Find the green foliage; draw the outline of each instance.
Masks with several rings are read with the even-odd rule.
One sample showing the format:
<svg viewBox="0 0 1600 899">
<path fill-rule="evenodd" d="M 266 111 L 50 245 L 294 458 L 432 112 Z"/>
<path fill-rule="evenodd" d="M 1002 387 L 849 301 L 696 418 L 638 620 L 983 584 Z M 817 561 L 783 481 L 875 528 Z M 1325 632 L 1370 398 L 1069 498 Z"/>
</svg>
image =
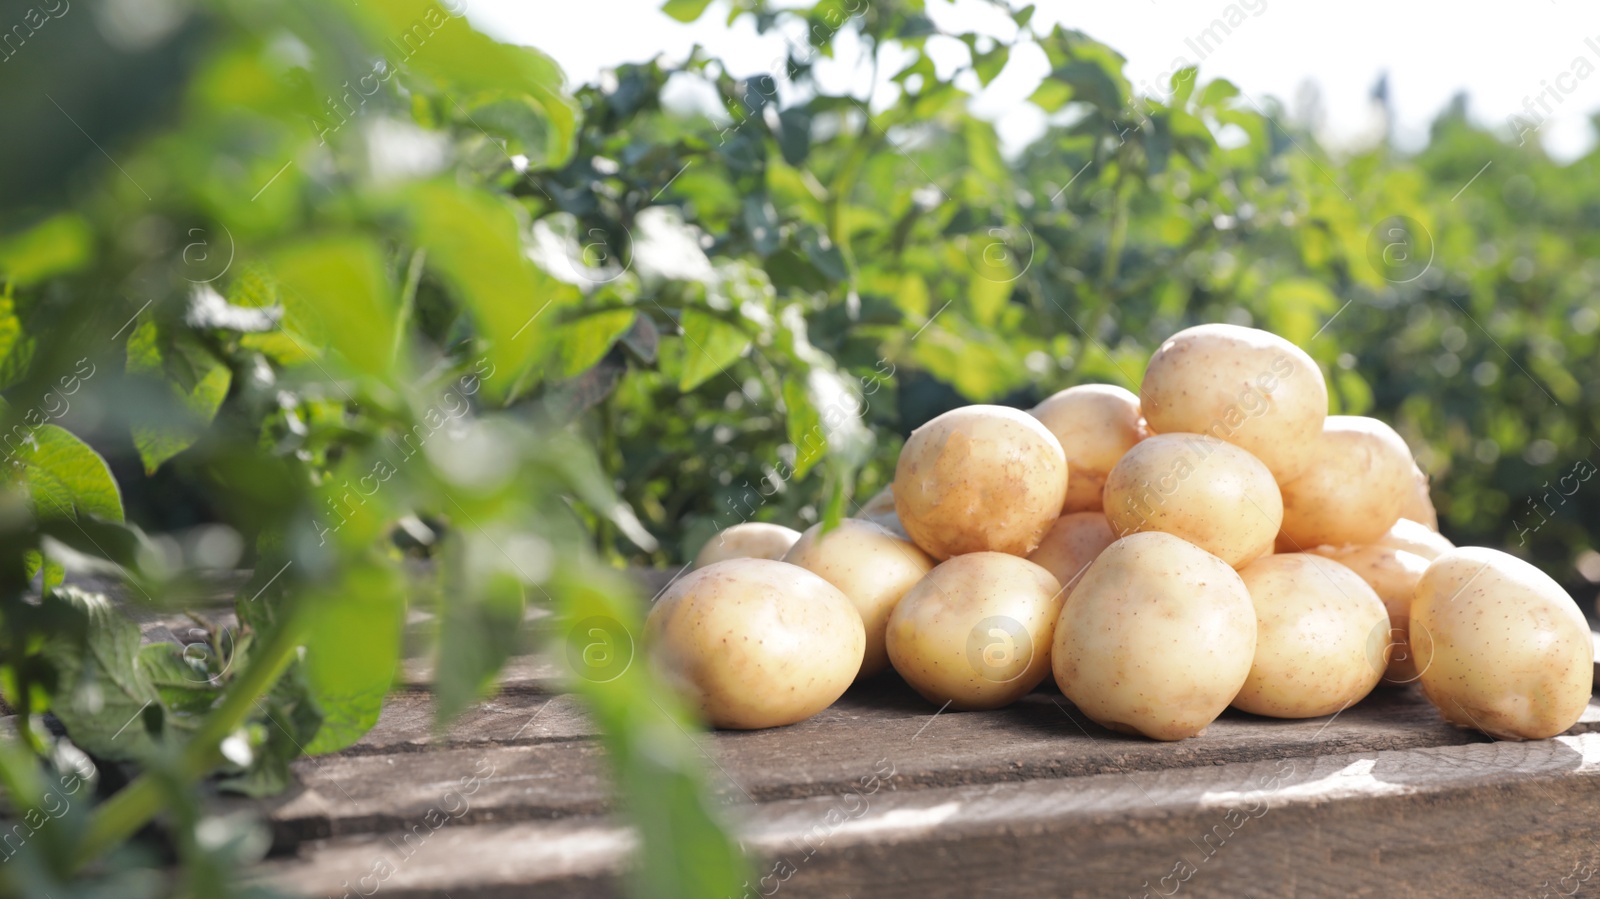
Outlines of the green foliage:
<svg viewBox="0 0 1600 899">
<path fill-rule="evenodd" d="M 0 895 L 90 895 L 114 882 L 133 894 L 248 896 L 233 870 L 263 849 L 247 832 L 202 841 L 196 784 L 262 797 L 290 784 L 293 758 L 347 747 L 371 727 L 398 672 L 408 618 L 426 622 L 440 727 L 492 689 L 531 608 L 560 623 L 554 646 L 602 729 L 624 807 L 641 830 L 640 895 L 733 896 L 743 890 L 743 861 L 708 801 L 689 718 L 633 658 L 644 604 L 608 564 L 682 564 L 718 529 L 751 517 L 794 525 L 835 521 L 887 482 L 904 434 L 938 413 L 969 401 L 1027 405 L 1076 382 L 1137 383 L 1157 341 L 1199 320 L 1259 324 L 1302 344 L 1327 372 L 1336 409 L 1392 419 L 1430 472 L 1449 536 L 1521 551 L 1567 583 L 1600 527 L 1600 508 L 1554 486 L 1598 449 L 1597 155 L 1563 166 L 1470 126 L 1460 105 L 1441 115 L 1428 148 L 1407 157 L 1383 145 L 1336 160 L 1276 107 L 1185 68 L 1154 98 L 1134 89 L 1117 52 L 1073 29 L 1033 30 L 1031 6 L 1013 12 L 1015 39 L 949 34 L 968 56 L 952 76 L 927 48 L 938 29 L 920 4 L 827 0 L 799 9 L 735 0 L 729 20 L 806 29 L 772 73 L 741 81 L 705 54 L 629 65 L 575 92 L 540 51 L 499 44 L 427 0 L 348 6 L 208 0 L 140 52 L 111 44 L 87 17 L 64 17 L 54 33 L 98 62 L 73 68 L 42 44 L 8 63 L 17 134 L 0 167 L 0 373 L 8 463 L 0 498 L 0 686 L 21 740 L 0 743 L 0 776 L 13 809 L 23 813 L 76 747 L 143 773 L 84 802 L 0 872 Z M 1051 73 L 1032 95 L 1048 131 L 1015 156 L 967 108 L 969 89 L 993 82 L 1019 54 L 1044 54 Z M 99 595 L 61 585 L 65 577 L 121 578 L 140 611 L 197 616 L 186 647 L 140 646 L 134 624 Z M 888 81 L 869 97 L 829 91 L 813 72 L 846 31 Z M 204 569 L 238 564 L 255 572 L 232 602 L 238 629 L 218 627 Z M 212 562 L 178 538 L 200 522 L 226 527 L 245 545 L 243 559 Z M 663 106 L 668 81 L 704 83 L 726 107 L 713 121 Z M 115 165 L 59 119 L 70 106 Z M 29 99 L 39 81 L 60 85 L 61 110 Z M 671 0 L 667 14 L 694 22 L 709 3 Z M 597 678 L 585 667 L 626 652 L 620 671 Z M 136 832 L 163 813 L 170 845 Z M 68 732 L 56 742 L 39 719 L 49 712 Z M 157 870 L 152 852 L 180 858 L 177 871 Z"/>
</svg>

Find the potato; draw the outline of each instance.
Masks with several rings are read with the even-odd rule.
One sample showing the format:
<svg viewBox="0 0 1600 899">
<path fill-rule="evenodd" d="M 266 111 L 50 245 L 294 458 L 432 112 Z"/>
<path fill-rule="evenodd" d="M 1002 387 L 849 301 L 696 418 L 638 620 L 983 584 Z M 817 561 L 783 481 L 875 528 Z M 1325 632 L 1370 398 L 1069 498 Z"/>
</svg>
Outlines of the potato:
<svg viewBox="0 0 1600 899">
<path fill-rule="evenodd" d="M 1588 624 L 1573 599 L 1558 583 L 1536 567 L 1504 552 L 1467 546 L 1446 552 L 1431 562 L 1418 583 L 1411 611 L 1411 643 L 1424 693 L 1449 723 L 1479 730 L 1500 740 L 1543 739 L 1562 733 L 1577 722 L 1588 704 L 1593 680 L 1593 650 Z"/>
<path fill-rule="evenodd" d="M 1194 434 L 1166 434 L 1149 437 L 1132 448 L 1113 468 L 1105 487 L 1105 515 L 1117 536 L 1144 531 L 1160 531 L 1173 534 L 1238 567 L 1270 550 L 1284 514 L 1278 488 L 1267 468 L 1247 451 L 1213 437 Z"/>
<path fill-rule="evenodd" d="M 996 551 L 1021 556 L 1033 551 L 1060 512 L 1068 486 L 1068 464 L 1060 443 L 1041 422 L 1019 409 L 975 404 L 945 413 L 912 432 L 899 455 L 893 487 L 898 519 L 915 543 L 938 559 L 979 551 Z"/>
<path fill-rule="evenodd" d="M 855 517 L 865 519 L 869 519 L 895 512 L 895 503 L 892 483 L 875 494 L 857 510 Z"/>
<path fill-rule="evenodd" d="M 1430 561 L 1443 553 L 1455 548 L 1453 543 L 1440 534 L 1415 521 L 1401 518 L 1392 528 L 1376 541 L 1374 544 L 1414 553 Z"/>
<path fill-rule="evenodd" d="M 715 563 L 732 559 L 751 558 L 779 560 L 800 537 L 799 531 L 781 525 L 759 522 L 744 522 L 729 527 L 715 534 L 701 549 L 697 555 L 694 564 L 695 569 L 703 568 Z"/>
<path fill-rule="evenodd" d="M 1256 615 L 1243 580 L 1226 562 L 1177 537 L 1163 532 L 1141 532 L 1118 540 L 1100 554 L 1067 597 L 1056 625 L 1051 653 L 1054 678 L 1065 696 L 1093 720 L 1112 730 L 1164 740 L 1177 740 L 1200 734 L 1227 707 L 1249 675 L 1256 646 Z"/>
<path fill-rule="evenodd" d="M 1051 572 L 1066 590 L 1070 590 L 1095 558 L 1116 539 L 1104 514 L 1099 512 L 1077 512 L 1064 515 L 1053 524 L 1038 547 L 1026 558 Z"/>
<path fill-rule="evenodd" d="M 1311 442 L 1314 462 L 1302 477 L 1280 484 L 1283 502 L 1283 525 L 1278 546 L 1280 552 L 1305 551 L 1321 545 L 1361 545 L 1375 542 L 1399 520 L 1403 502 L 1412 486 L 1413 459 L 1405 441 L 1389 426 L 1375 419 L 1359 416 L 1328 416 L 1322 434 Z"/>
<path fill-rule="evenodd" d="M 1376 592 L 1351 569 L 1324 557 L 1292 552 L 1259 559 L 1239 571 L 1254 604 L 1257 621 L 1256 649 L 1249 676 L 1232 703 L 1235 708 L 1255 714 L 1283 718 L 1310 718 L 1337 713 L 1370 693 L 1383 676 L 1390 654 L 1389 614 Z"/>
<path fill-rule="evenodd" d="M 1428 557 L 1380 543 L 1365 546 L 1340 548 L 1322 547 L 1312 552 L 1340 563 L 1360 576 L 1382 601 L 1388 612 L 1388 642 L 1391 652 L 1381 681 L 1390 684 L 1413 683 L 1419 675 L 1409 647 L 1410 612 L 1417 583 L 1430 561 Z"/>
<path fill-rule="evenodd" d="M 734 559 L 713 564 L 686 575 L 666 589 L 647 617 L 644 642 L 665 681 L 684 695 L 706 721 L 719 728 L 752 729 L 793 724 L 831 706 L 854 680 L 863 660 L 867 636 L 859 613 L 845 595 L 818 575 L 786 562 L 761 559 Z"/>
<path fill-rule="evenodd" d="M 887 651 L 894 668 L 917 692 L 934 704 L 949 703 L 955 709 L 989 709 L 1004 706 L 1033 690 L 1048 673 L 1051 639 L 1063 592 L 1055 578 L 1045 569 L 1017 556 L 992 551 L 960 555 L 941 563 L 908 592 L 892 612 L 887 629 Z"/>
<path fill-rule="evenodd" d="M 1439 531 L 1438 516 L 1431 498 L 1428 476 L 1417 466 L 1413 463 L 1413 478 L 1411 487 L 1403 501 L 1401 509 L 1402 517 L 1418 523 L 1435 532 Z"/>
<path fill-rule="evenodd" d="M 1064 449 L 1071 474 L 1062 513 L 1102 510 L 1102 487 L 1110 470 L 1126 451 L 1145 436 L 1138 397 L 1129 391 L 1112 385 L 1087 384 L 1061 390 L 1030 410 L 1056 437 Z"/>
<path fill-rule="evenodd" d="M 862 617 L 866 630 L 865 656 L 857 680 L 874 675 L 888 667 L 885 633 L 890 613 L 903 596 L 934 567 L 935 561 L 914 544 L 873 521 L 846 518 L 840 521 L 837 528 L 820 537 L 821 523 L 806 530 L 782 560 L 816 573 L 841 591 L 853 604 Z"/>
<path fill-rule="evenodd" d="M 907 541 L 911 541 L 896 513 L 893 490 L 892 485 L 882 490 L 869 499 L 867 503 L 861 506 L 853 517 L 873 522 L 883 527 L 895 536 Z"/>
<path fill-rule="evenodd" d="M 1150 359 L 1140 389 L 1140 405 L 1151 432 L 1158 434 L 1177 432 L 1203 433 L 1242 447 L 1260 459 L 1280 483 L 1297 477 L 1311 466 L 1310 445 L 1321 430 L 1329 407 L 1325 379 L 1314 361 L 1298 347 L 1270 332 L 1224 324 L 1206 324 L 1182 330 L 1164 342 Z"/>
</svg>

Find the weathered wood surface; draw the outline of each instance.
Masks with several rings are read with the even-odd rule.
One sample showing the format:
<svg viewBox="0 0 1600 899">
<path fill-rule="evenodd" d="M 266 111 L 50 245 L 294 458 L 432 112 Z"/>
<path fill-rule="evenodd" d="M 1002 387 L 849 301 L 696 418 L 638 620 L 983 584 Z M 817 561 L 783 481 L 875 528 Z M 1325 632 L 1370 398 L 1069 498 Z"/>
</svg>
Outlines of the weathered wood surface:
<svg viewBox="0 0 1600 899">
<path fill-rule="evenodd" d="M 941 714 L 889 676 L 854 690 L 826 713 L 794 727 L 702 737 L 715 790 L 765 874 L 789 872 L 783 893 L 796 896 L 1117 895 L 1169 892 L 1184 871 L 1193 895 L 1505 895 L 1566 876 L 1580 859 L 1600 870 L 1600 845 L 1589 841 L 1600 806 L 1600 702 L 1561 740 L 1508 745 L 1444 724 L 1414 688 L 1386 689 L 1332 719 L 1281 721 L 1229 712 L 1201 738 L 1166 745 L 1113 734 L 1089 722 L 1055 691 L 1043 688 L 1007 710 Z M 511 692 L 475 709 L 444 737 L 435 736 L 426 694 L 404 691 L 393 698 L 377 728 L 347 752 L 295 763 L 301 785 L 269 806 L 277 851 L 263 875 L 285 887 L 314 895 L 341 896 L 381 860 L 398 869 L 383 882 L 385 896 L 613 895 L 633 837 L 613 820 L 602 752 L 573 697 Z M 1453 866 L 1496 868 L 1494 881 L 1452 873 L 1429 874 Z M 475 777 L 473 793 L 462 796 L 462 777 Z"/>
</svg>

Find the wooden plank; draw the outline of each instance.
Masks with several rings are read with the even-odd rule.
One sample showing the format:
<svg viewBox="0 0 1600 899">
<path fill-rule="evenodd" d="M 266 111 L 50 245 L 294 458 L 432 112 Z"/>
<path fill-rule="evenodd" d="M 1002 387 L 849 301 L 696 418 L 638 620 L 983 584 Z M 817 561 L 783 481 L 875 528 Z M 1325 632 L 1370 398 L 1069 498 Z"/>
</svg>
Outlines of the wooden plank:
<svg viewBox="0 0 1600 899">
<path fill-rule="evenodd" d="M 1526 743 L 1471 743 L 1433 748 L 1329 753 L 1165 770 L 1089 775 L 1034 782 L 895 789 L 898 772 L 848 801 L 832 796 L 776 801 L 738 810 L 738 830 L 759 863 L 750 896 L 780 888 L 785 897 L 830 897 L 1115 896 L 1246 896 L 1540 895 L 1567 877 L 1566 893 L 1600 866 L 1593 822 L 1600 813 L 1600 733 Z M 367 836 L 331 840 L 308 847 L 303 858 L 270 861 L 261 876 L 280 887 L 328 897 L 382 886 L 385 896 L 410 899 L 447 893 L 454 899 L 610 895 L 633 842 L 628 831 L 600 817 L 566 821 L 424 826 L 409 841 Z"/>
<path fill-rule="evenodd" d="M 1272 720 L 1230 711 L 1201 738 L 1175 743 L 1160 743 L 1114 734 L 1090 723 L 1053 690 L 1042 690 L 996 712 L 939 713 L 892 677 L 851 692 L 819 716 L 791 727 L 749 732 L 720 732 L 702 738 L 715 793 L 724 803 L 757 802 L 842 794 L 891 750 L 896 761 L 895 787 L 905 789 L 1069 778 L 1112 772 L 1191 768 L 1322 753 L 1437 747 L 1485 741 L 1483 736 L 1445 724 L 1414 688 L 1381 691 L 1337 717 L 1299 721 Z M 509 694 L 473 713 L 442 743 L 431 735 L 431 717 L 417 697 L 396 697 L 372 734 L 345 753 L 295 762 L 300 786 L 269 803 L 276 845 L 283 849 L 309 839 L 399 829 L 435 807 L 460 777 L 491 770 L 463 822 L 530 820 L 601 814 L 610 808 L 611 796 L 601 750 L 589 737 L 593 731 L 572 698 Z M 1574 732 L 1600 729 L 1600 706 L 1592 705 Z"/>
</svg>

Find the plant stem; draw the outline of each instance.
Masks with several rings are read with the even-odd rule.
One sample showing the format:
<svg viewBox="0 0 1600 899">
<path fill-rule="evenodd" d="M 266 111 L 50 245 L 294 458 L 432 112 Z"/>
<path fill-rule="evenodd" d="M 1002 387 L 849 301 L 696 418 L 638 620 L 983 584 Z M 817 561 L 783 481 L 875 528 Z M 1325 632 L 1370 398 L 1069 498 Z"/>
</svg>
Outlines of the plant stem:
<svg viewBox="0 0 1600 899">
<path fill-rule="evenodd" d="M 426 248 L 418 247 L 411 256 L 401 297 L 401 303 L 396 322 L 396 328 L 391 349 L 391 368 L 397 360 L 406 335 L 413 312 L 417 292 L 426 256 Z"/>
<path fill-rule="evenodd" d="M 227 692 L 221 704 L 205 720 L 198 731 L 184 746 L 176 775 L 184 784 L 193 783 L 208 775 L 222 759 L 220 743 L 241 726 L 258 699 L 268 691 L 295 656 L 302 638 L 303 618 L 298 604 L 291 600 L 284 619 L 269 641 Z M 79 869 L 130 837 L 159 812 L 163 806 L 162 785 L 147 771 L 102 805 L 95 813 L 72 864 Z"/>
</svg>

